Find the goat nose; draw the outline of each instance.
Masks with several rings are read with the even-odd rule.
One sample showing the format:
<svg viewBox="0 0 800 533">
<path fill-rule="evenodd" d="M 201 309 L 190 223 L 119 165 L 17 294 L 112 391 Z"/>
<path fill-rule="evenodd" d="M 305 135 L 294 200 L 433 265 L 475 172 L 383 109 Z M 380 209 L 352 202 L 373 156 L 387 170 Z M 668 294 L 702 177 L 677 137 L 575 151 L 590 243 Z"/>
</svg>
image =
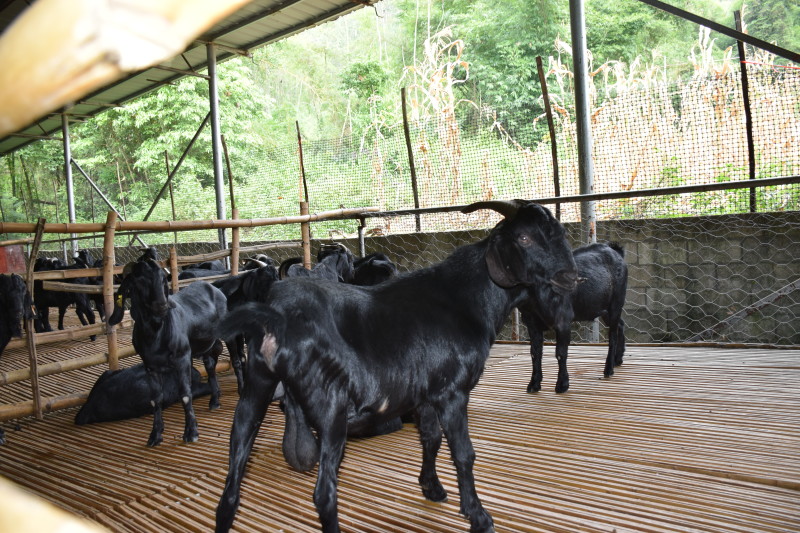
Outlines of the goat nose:
<svg viewBox="0 0 800 533">
<path fill-rule="evenodd" d="M 576 290 L 575 289 L 578 283 L 578 273 L 573 270 L 562 270 L 555 274 L 551 280 L 551 284 L 558 288 L 568 291 Z"/>
</svg>

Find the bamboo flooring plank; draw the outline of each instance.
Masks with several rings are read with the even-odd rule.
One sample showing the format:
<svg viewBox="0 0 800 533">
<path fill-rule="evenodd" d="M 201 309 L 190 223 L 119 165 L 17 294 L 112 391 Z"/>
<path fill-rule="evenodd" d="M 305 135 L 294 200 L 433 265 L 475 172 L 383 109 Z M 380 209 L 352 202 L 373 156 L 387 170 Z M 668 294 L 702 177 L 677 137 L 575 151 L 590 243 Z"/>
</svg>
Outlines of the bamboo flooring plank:
<svg viewBox="0 0 800 533">
<path fill-rule="evenodd" d="M 475 471 L 477 488 L 499 531 L 547 532 L 674 531 L 775 532 L 800 531 L 800 405 L 796 351 L 629 348 L 626 361 L 611 379 L 601 378 L 605 347 L 572 346 L 570 360 L 572 390 L 559 396 L 552 392 L 557 365 L 546 363 L 543 390 L 535 395 L 525 393 L 531 365 L 526 345 L 502 345 L 494 348 L 484 375 L 470 402 L 470 428 L 477 455 Z M 208 413 L 206 397 L 195 400 L 201 441 L 188 445 L 182 442 L 183 414 L 179 406 L 165 410 L 165 442 L 155 450 L 144 446 L 152 418 L 78 427 L 72 422 L 76 408 L 46 415 L 45 421 L 19 420 L 20 431 L 8 430 L 8 444 L 0 450 L 0 474 L 72 512 L 85 516 L 115 531 L 207 531 L 213 527 L 215 510 L 226 474 L 230 423 L 237 400 L 235 380 L 231 373 L 222 376 L 222 409 Z M 443 445 L 438 463 L 441 479 L 451 498 L 443 505 L 425 501 L 416 482 L 422 453 L 414 427 L 408 424 L 400 432 L 371 439 L 355 439 L 348 443 L 340 479 L 340 513 L 343 530 L 358 533 L 467 531 L 469 522 L 458 514 L 458 491 L 447 445 Z M 316 473 L 294 473 L 281 456 L 282 414 L 272 405 L 258 435 L 242 492 L 242 504 L 234 525 L 234 531 L 319 531 L 312 499 Z M 103 369 L 102 365 L 45 381 L 49 391 L 88 388 Z M 54 349 L 48 357 L 61 358 L 92 347 L 71 345 Z M 10 387 L 0 387 L 0 402 L 18 394 Z"/>
</svg>

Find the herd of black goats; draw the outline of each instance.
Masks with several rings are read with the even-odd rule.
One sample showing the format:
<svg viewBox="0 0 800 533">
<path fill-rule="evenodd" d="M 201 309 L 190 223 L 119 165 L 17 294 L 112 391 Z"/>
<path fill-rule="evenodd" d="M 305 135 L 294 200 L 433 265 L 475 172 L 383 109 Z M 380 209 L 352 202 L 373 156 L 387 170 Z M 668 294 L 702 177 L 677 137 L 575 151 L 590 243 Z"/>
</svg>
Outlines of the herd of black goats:
<svg viewBox="0 0 800 533">
<path fill-rule="evenodd" d="M 154 414 L 148 446 L 156 446 L 163 441 L 162 407 L 181 401 L 185 415 L 184 442 L 199 440 L 192 398 L 210 393 L 210 409 L 220 407 L 215 367 L 225 341 L 236 376 L 239 394 L 230 437 L 229 471 L 216 514 L 216 531 L 228 531 L 234 521 L 246 464 L 269 404 L 278 398 L 285 417 L 282 451 L 289 466 L 304 472 L 319 464 L 314 499 L 323 531 L 338 532 L 337 497 L 338 470 L 348 436 L 367 436 L 391 432 L 414 420 L 424 452 L 419 480 L 425 498 L 443 502 L 448 496 L 437 476 L 435 459 L 445 434 L 457 472 L 461 512 L 470 522 L 472 532 L 493 531 L 493 521 L 476 494 L 473 476 L 474 450 L 468 433 L 467 408 L 470 392 L 478 383 L 491 347 L 510 312 L 517 307 L 530 334 L 533 371 L 527 392 L 540 391 L 543 331 L 554 328 L 559 369 L 555 392 L 568 391 L 567 353 L 572 321 L 601 318 L 608 327 L 609 348 L 603 375 L 610 377 L 621 362 L 626 345 L 622 315 L 627 283 L 627 268 L 620 245 L 592 244 L 572 250 L 561 223 L 545 207 L 529 201 L 480 201 L 465 208 L 464 213 L 491 208 L 504 217 L 484 240 L 458 248 L 440 264 L 401 274 L 383 253 L 357 259 L 341 244 L 323 245 L 312 270 L 304 269 L 299 259 L 286 261 L 278 267 L 264 255 L 251 258 L 237 276 L 193 283 L 173 295 L 153 249 L 147 249 L 137 261 L 126 266 L 108 323 L 119 324 L 127 303 L 133 323 L 132 342 L 143 363 L 121 370 L 104 372 L 74 420 L 81 424 Z M 60 330 L 66 309 L 73 304 L 82 323 L 94 323 L 94 315 L 86 294 L 44 291 L 37 281 L 32 301 L 19 275 L 0 276 L 0 354 L 11 336 L 21 336 L 20 321 L 34 317 L 36 331 L 49 331 L 48 308 L 58 307 Z M 55 259 L 36 259 L 36 270 L 97 267 L 83 251 L 70 267 Z M 183 269 L 180 278 L 221 274 L 219 261 Z M 204 383 L 192 365 L 192 357 L 201 358 L 209 377 Z M 102 321 L 105 316 L 101 298 L 93 301 Z"/>
</svg>

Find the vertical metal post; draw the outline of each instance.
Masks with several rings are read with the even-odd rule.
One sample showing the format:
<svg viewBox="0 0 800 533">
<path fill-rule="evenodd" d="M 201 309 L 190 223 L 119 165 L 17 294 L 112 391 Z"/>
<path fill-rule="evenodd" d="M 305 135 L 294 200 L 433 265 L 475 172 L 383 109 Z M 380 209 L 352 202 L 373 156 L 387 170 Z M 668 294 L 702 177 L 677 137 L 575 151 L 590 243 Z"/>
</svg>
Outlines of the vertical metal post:
<svg viewBox="0 0 800 533">
<path fill-rule="evenodd" d="M 417 179 L 412 146 L 410 138 L 410 130 L 407 116 L 406 95 L 406 89 L 404 86 L 401 90 L 401 101 L 403 121 L 404 134 L 408 157 L 414 203 L 415 210 L 420 208 L 418 190 Z M 415 214 L 416 224 L 416 231 L 421 233 L 421 219 L 419 214 Z"/>
<path fill-rule="evenodd" d="M 580 194 L 590 194 L 594 192 L 593 181 L 592 142 L 590 120 L 588 85 L 588 70 L 584 4 L 583 0 L 569 0 L 575 91 L 576 122 L 580 188 Z M 594 202 L 584 201 L 581 205 L 581 217 L 582 241 L 585 245 L 596 241 L 596 219 Z"/>
<path fill-rule="evenodd" d="M 222 165 L 222 153 L 219 114 L 219 110 L 218 83 L 216 71 L 216 57 L 213 43 L 207 44 L 207 53 L 209 84 L 209 90 L 212 143 L 213 167 L 214 171 L 217 219 L 222 220 L 226 218 L 224 198 L 224 183 Z M 219 243 L 222 248 L 227 248 L 227 243 L 225 229 L 219 228 Z"/>
<path fill-rule="evenodd" d="M 593 179 L 592 144 L 589 103 L 588 80 L 588 68 L 584 0 L 569 0 L 575 91 L 576 124 L 580 190 L 580 194 L 594 194 Z M 581 201 L 581 243 L 586 244 L 596 242 L 596 222 L 595 205 L 593 201 Z M 599 342 L 599 321 L 595 319 L 591 328 L 590 337 L 590 342 Z"/>
<path fill-rule="evenodd" d="M 749 175 L 750 180 L 756 179 L 756 168 L 751 109 L 749 95 L 749 84 L 746 63 L 746 50 L 743 42 L 740 39 L 737 43 L 740 65 L 743 104 L 747 144 Z M 751 187 L 749 200 L 750 204 L 750 212 L 756 212 L 757 208 L 757 202 L 756 189 Z M 744 33 L 743 23 L 741 16 L 741 12 L 737 10 L 734 12 L 737 31 Z"/>
<path fill-rule="evenodd" d="M 63 144 L 64 166 L 67 190 L 68 212 L 69 223 L 76 223 L 74 192 L 74 187 L 71 163 L 71 154 L 68 117 L 66 113 L 62 113 L 62 134 Z M 75 254 L 77 250 L 77 245 L 76 234 L 71 233 L 71 255 Z"/>
</svg>

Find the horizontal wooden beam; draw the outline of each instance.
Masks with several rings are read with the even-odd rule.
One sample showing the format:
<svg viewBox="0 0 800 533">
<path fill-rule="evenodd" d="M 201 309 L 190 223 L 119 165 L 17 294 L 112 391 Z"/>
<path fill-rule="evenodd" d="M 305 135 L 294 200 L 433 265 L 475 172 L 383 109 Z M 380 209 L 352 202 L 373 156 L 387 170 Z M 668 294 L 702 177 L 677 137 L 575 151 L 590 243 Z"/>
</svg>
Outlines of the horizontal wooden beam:
<svg viewBox="0 0 800 533">
<path fill-rule="evenodd" d="M 357 218 L 368 213 L 375 213 L 380 210 L 376 207 L 363 207 L 357 208 L 341 209 L 306 215 L 285 216 L 269 218 L 226 220 L 184 221 L 118 221 L 115 227 L 115 231 L 178 231 L 259 227 L 274 225 L 299 223 L 342 218 Z M 105 224 L 99 223 L 47 223 L 44 227 L 44 233 L 58 233 L 62 234 L 77 233 L 99 233 L 105 231 Z M 0 233 L 35 233 L 37 224 L 29 223 L 0 222 Z"/>
</svg>

